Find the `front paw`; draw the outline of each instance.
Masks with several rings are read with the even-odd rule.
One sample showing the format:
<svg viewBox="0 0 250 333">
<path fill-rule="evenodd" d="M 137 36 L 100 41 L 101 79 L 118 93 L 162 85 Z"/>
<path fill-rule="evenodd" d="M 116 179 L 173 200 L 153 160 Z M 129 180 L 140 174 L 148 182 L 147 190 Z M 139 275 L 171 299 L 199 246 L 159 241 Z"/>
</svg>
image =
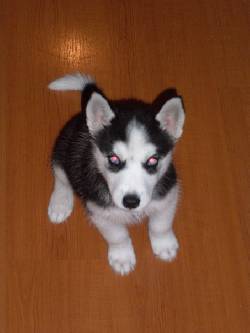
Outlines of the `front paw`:
<svg viewBox="0 0 250 333">
<path fill-rule="evenodd" d="M 173 232 L 171 231 L 164 235 L 161 234 L 157 235 L 152 235 L 151 233 L 150 237 L 152 249 L 155 255 L 161 259 L 165 261 L 173 261 L 176 257 L 179 246 L 178 242 Z"/>
<path fill-rule="evenodd" d="M 56 223 L 58 224 L 66 220 L 66 219 L 71 213 L 73 209 L 73 196 L 71 192 L 68 192 L 62 193 L 54 191 L 52 194 L 49 205 L 48 210 L 48 214 L 50 219 L 52 223 Z"/>
<path fill-rule="evenodd" d="M 109 264 L 110 264 L 114 271 L 122 275 L 126 275 L 130 272 L 133 271 L 136 263 L 136 260 L 134 250 L 130 240 L 127 244 L 117 245 L 111 245 L 109 246 L 108 255 Z"/>
</svg>

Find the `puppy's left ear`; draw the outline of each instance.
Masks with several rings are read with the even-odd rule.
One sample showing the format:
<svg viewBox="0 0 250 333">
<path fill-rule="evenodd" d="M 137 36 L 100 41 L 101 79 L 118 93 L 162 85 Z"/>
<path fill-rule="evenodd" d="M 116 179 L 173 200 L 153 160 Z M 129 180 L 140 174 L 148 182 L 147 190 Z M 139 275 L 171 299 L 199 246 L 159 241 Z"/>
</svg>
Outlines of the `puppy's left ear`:
<svg viewBox="0 0 250 333">
<path fill-rule="evenodd" d="M 180 138 L 182 134 L 183 130 L 183 127 L 185 119 L 185 115 L 183 106 L 182 101 L 180 97 L 174 97 L 169 100 L 162 106 L 160 110 L 157 114 L 156 116 L 156 120 L 159 121 L 160 125 L 161 128 L 166 131 L 176 140 Z"/>
<path fill-rule="evenodd" d="M 87 125 L 91 134 L 95 134 L 100 130 L 107 126 L 111 123 L 111 121 L 115 116 L 109 105 L 108 101 L 100 94 L 96 92 L 93 92 L 87 104 L 86 109 Z"/>
</svg>

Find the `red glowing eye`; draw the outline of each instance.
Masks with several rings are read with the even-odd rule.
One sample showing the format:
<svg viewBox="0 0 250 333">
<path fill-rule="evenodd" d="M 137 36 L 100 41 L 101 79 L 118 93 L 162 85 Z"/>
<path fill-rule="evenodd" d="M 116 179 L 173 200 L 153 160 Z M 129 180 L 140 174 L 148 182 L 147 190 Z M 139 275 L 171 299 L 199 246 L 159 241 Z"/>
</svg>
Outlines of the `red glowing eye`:
<svg viewBox="0 0 250 333">
<path fill-rule="evenodd" d="M 149 158 L 146 163 L 147 166 L 156 166 L 158 163 L 158 159 L 155 157 L 153 156 Z"/>
<path fill-rule="evenodd" d="M 120 160 L 118 156 L 114 155 L 112 155 L 108 157 L 109 163 L 113 165 L 119 165 L 120 164 Z"/>
</svg>

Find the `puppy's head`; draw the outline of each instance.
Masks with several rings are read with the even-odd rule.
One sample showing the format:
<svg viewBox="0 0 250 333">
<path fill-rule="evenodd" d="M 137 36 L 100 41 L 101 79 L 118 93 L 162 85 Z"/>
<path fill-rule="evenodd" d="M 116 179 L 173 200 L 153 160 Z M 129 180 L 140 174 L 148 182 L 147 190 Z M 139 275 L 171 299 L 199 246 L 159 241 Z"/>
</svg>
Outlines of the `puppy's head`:
<svg viewBox="0 0 250 333">
<path fill-rule="evenodd" d="M 152 198 L 153 190 L 160 179 L 167 170 L 172 158 L 172 151 L 176 141 L 181 137 L 185 117 L 182 102 L 180 97 L 176 96 L 164 100 L 162 93 L 152 104 L 134 100 L 108 101 L 100 92 L 93 92 L 86 105 L 86 120 L 89 131 L 94 140 L 93 148 L 98 167 L 107 182 L 114 204 L 122 209 L 129 210 L 140 211 L 148 205 Z"/>
</svg>

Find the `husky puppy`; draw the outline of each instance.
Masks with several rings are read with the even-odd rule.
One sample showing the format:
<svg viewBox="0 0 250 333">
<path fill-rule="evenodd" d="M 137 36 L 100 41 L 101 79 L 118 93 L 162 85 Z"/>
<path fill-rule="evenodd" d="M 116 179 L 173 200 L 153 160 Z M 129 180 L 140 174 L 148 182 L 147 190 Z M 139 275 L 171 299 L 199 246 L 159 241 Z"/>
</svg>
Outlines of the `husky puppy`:
<svg viewBox="0 0 250 333">
<path fill-rule="evenodd" d="M 54 223 L 61 223 L 71 214 L 73 207 L 73 193 L 77 194 L 85 205 L 90 219 L 100 232 L 108 244 L 108 260 L 114 271 L 122 275 L 127 274 L 135 268 L 136 259 L 132 243 L 127 228 L 129 224 L 138 222 L 146 215 L 149 219 L 149 236 L 154 254 L 162 260 L 170 261 L 175 258 L 178 248 L 178 242 L 173 231 L 172 226 L 177 204 L 179 190 L 176 173 L 172 161 L 172 155 L 175 144 L 182 134 L 185 116 L 181 98 L 177 95 L 175 90 L 167 90 L 158 96 L 153 103 L 147 103 L 134 99 L 118 100 L 114 101 L 107 98 L 90 76 L 78 73 L 57 79 L 48 85 L 51 90 L 80 90 L 82 95 L 81 100 L 82 110 L 71 119 L 60 132 L 55 144 L 52 155 L 52 164 L 55 181 L 48 209 L 49 218 Z"/>
</svg>

